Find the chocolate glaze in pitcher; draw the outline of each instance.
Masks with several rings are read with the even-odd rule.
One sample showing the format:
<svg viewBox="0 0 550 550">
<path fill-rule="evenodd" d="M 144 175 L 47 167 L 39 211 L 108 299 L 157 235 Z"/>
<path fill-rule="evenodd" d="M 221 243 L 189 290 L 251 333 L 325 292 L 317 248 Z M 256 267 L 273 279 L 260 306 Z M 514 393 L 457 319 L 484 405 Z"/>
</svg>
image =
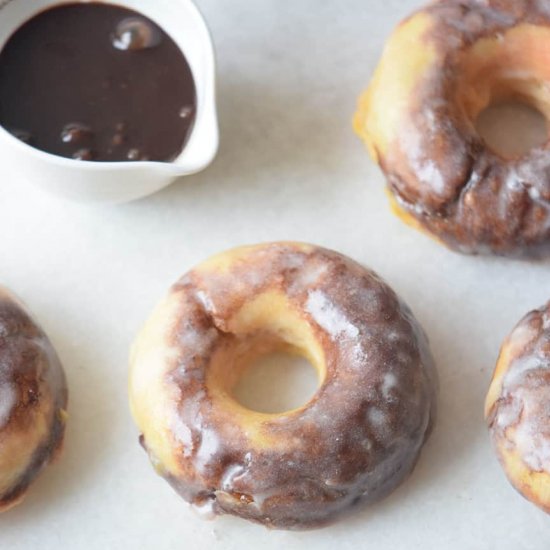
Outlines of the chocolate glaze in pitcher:
<svg viewBox="0 0 550 550">
<path fill-rule="evenodd" d="M 196 91 L 192 73 L 185 56 L 169 35 L 147 17 L 128 9 L 103 3 L 75 3 L 55 7 L 37 14 L 14 33 L 0 53 L 0 124 L 18 138 L 39 149 L 59 156 L 90 161 L 171 161 L 182 152 L 193 127 L 196 111 Z"/>
</svg>

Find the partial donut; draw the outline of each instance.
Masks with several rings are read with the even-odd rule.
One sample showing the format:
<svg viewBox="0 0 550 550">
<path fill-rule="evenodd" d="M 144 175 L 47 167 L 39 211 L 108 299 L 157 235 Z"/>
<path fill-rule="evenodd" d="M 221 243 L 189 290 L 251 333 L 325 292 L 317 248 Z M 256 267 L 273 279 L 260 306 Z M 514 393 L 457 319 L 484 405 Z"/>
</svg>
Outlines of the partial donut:
<svg viewBox="0 0 550 550">
<path fill-rule="evenodd" d="M 522 495 L 550 514 L 550 303 L 540 309 L 532 312 L 523 318 L 503 344 L 486 402 L 486 417 L 495 450 L 509 480 Z"/>
<path fill-rule="evenodd" d="M 479 115 L 489 105 L 508 100 L 517 100 L 535 107 L 550 119 L 550 63 L 550 9 L 547 2 L 536 0 L 440 0 L 413 14 L 399 26 L 389 40 L 370 86 L 361 99 L 354 126 L 386 176 L 395 211 L 407 222 L 428 232 L 453 249 L 467 253 L 490 253 L 513 256 L 546 256 L 550 251 L 550 141 L 519 158 L 504 159 L 487 147 L 474 126 Z"/>
<path fill-rule="evenodd" d="M 130 396 L 132 413 L 142 434 L 141 441 L 158 473 L 186 500 L 205 512 L 232 514 L 276 528 L 295 529 L 319 527 L 360 505 L 385 497 L 412 472 L 435 418 L 436 373 L 424 333 L 408 308 L 378 276 L 341 254 L 306 244 L 274 243 L 235 249 L 215 257 L 196 267 L 175 284 L 138 336 L 131 353 Z M 242 373 L 257 356 L 281 350 L 306 357 L 319 372 L 320 386 L 313 398 L 300 408 L 279 414 L 263 414 L 246 409 L 233 398 L 233 389 Z"/>
<path fill-rule="evenodd" d="M 30 485 L 46 465 L 56 458 L 61 448 L 64 437 L 67 400 L 67 388 L 63 370 L 58 358 L 48 338 L 32 318 L 25 306 L 4 288 L 0 287 L 0 513 L 21 502 Z"/>
</svg>

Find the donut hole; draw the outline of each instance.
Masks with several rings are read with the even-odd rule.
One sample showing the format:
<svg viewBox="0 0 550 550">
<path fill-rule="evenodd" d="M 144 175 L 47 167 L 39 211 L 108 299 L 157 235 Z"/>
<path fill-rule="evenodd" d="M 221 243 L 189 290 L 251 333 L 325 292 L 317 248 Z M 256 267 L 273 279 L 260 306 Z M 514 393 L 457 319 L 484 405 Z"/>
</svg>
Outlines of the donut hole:
<svg viewBox="0 0 550 550">
<path fill-rule="evenodd" d="M 524 102 L 510 100 L 491 104 L 481 112 L 477 118 L 475 126 L 478 133 L 488 148 L 498 155 L 506 159 L 514 159 L 522 157 L 535 148 L 542 146 L 548 140 L 548 126 L 546 118 L 537 108 Z"/>
<path fill-rule="evenodd" d="M 304 356 L 278 351 L 257 357 L 251 361 L 238 379 L 232 393 L 234 398 L 239 404 L 248 409 L 256 412 L 268 414 L 278 414 L 300 408 L 312 399 L 319 387 L 320 383 L 318 372 Z"/>
<path fill-rule="evenodd" d="M 271 291 L 261 294 L 249 301 L 231 317 L 226 327 L 225 335 L 211 357 L 207 374 L 207 384 L 211 397 L 227 411 L 232 410 L 238 414 L 247 411 L 266 414 L 280 414 L 298 409 L 307 404 L 322 385 L 326 376 L 325 354 L 320 342 L 311 325 L 305 320 L 300 311 L 293 307 L 284 293 Z M 255 418 L 261 423 L 262 419 L 257 414 Z"/>
<path fill-rule="evenodd" d="M 455 84 L 457 119 L 466 118 L 465 122 L 470 124 L 472 132 L 480 137 L 488 148 L 506 160 L 518 159 L 549 141 L 549 130 L 547 122 L 550 118 L 550 66 L 547 61 L 550 57 L 550 29 L 532 25 L 525 24 L 480 40 L 462 53 L 458 63 Z"/>
</svg>

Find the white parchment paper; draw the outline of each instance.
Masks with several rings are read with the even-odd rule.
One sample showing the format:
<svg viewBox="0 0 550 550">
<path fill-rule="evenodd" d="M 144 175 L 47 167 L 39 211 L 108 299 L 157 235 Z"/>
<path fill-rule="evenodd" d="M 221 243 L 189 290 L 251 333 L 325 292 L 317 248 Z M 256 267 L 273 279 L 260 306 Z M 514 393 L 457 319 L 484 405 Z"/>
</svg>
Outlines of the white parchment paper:
<svg viewBox="0 0 550 550">
<path fill-rule="evenodd" d="M 356 100 L 378 61 L 384 39 L 399 20 L 419 4 L 413 0 L 199 0 L 217 43 L 222 147 L 213 167 L 143 201 L 116 207 L 95 207 L 59 202 L 14 179 L 0 178 L 0 281 L 25 299 L 50 335 L 66 368 L 70 385 L 70 416 L 64 458 L 38 481 L 22 506 L 0 517 L 0 548 L 13 550 L 94 549 L 260 549 L 487 550 L 546 550 L 550 544 L 550 518 L 522 499 L 508 484 L 493 454 L 483 420 L 483 400 L 502 339 L 523 314 L 550 298 L 550 265 L 459 256 L 405 226 L 390 214 L 383 189 L 383 179 L 350 129 Z M 341 251 L 380 272 L 408 302 L 429 334 L 441 377 L 440 410 L 436 429 L 411 479 L 387 500 L 327 529 L 306 533 L 273 532 L 234 518 L 222 518 L 212 523 L 198 519 L 153 471 L 140 447 L 127 407 L 127 358 L 129 344 L 143 321 L 171 283 L 200 260 L 223 249 L 246 243 L 282 239 L 309 241 Z"/>
</svg>

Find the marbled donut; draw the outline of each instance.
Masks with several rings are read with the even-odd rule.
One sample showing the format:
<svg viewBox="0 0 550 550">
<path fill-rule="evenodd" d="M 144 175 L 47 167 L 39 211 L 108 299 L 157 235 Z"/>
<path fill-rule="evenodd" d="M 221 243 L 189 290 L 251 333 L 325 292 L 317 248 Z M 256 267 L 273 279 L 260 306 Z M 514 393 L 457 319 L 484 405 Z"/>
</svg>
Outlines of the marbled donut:
<svg viewBox="0 0 550 550">
<path fill-rule="evenodd" d="M 402 22 L 389 40 L 371 85 L 363 96 L 355 120 L 355 128 L 366 142 L 372 156 L 385 173 L 395 209 L 406 221 L 428 232 L 452 248 L 467 253 L 490 253 L 513 256 L 547 256 L 550 251 L 550 140 L 519 158 L 503 158 L 489 148 L 475 129 L 478 116 L 489 105 L 508 100 L 518 100 L 534 107 L 550 119 L 550 3 L 546 0 L 442 0 L 432 3 Z"/>
<path fill-rule="evenodd" d="M 35 322 L 23 304 L 5 289 L 0 287 L 0 512 L 20 503 L 30 485 L 44 467 L 55 458 L 62 445 L 65 426 L 65 411 L 67 403 L 67 391 L 64 373 L 57 356 L 48 338 Z"/>
<path fill-rule="evenodd" d="M 408 308 L 377 275 L 338 253 L 309 245 L 293 243 L 274 243 L 236 249 L 217 256 L 196 267 L 172 287 L 135 342 L 131 356 L 130 394 L 132 413 L 142 434 L 142 442 L 156 468 L 183 498 L 198 508 L 218 514 L 229 513 L 276 528 L 297 529 L 320 527 L 360 504 L 375 501 L 387 495 L 411 473 L 434 420 L 436 395 L 436 373 L 424 333 Z M 300 408 L 280 414 L 263 414 L 246 409 L 233 398 L 232 390 L 244 369 L 259 355 L 283 350 L 306 357 L 319 372 L 320 386 L 313 398 Z"/>
<path fill-rule="evenodd" d="M 550 303 L 539 310 L 529 313 L 515 328 L 503 345 L 486 401 L 486 416 L 494 446 L 500 461 L 512 485 L 525 497 L 550 514 Z"/>
</svg>

